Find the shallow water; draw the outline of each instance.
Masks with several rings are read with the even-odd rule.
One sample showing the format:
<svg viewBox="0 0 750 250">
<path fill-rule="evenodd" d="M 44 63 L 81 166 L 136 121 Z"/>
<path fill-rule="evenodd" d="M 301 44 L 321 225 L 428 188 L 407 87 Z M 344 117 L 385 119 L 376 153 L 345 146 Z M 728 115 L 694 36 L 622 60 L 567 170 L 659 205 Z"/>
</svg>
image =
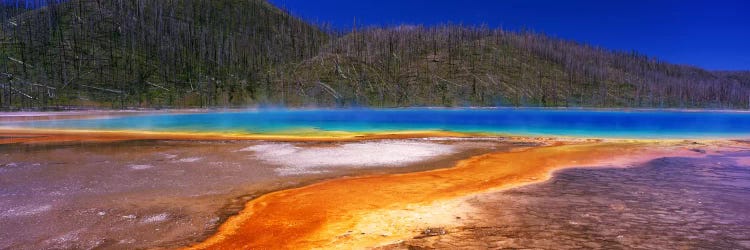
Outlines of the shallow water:
<svg viewBox="0 0 750 250">
<path fill-rule="evenodd" d="M 632 138 L 683 138 L 750 137 L 750 112 L 690 111 L 642 111 L 551 109 L 445 109 L 413 108 L 409 109 L 378 109 L 306 110 L 256 110 L 237 112 L 213 112 L 207 113 L 138 115 L 92 119 L 10 122 L 0 123 L 5 127 L 117 130 L 156 131 L 213 132 L 288 134 L 306 134 L 331 131 L 370 132 L 428 130 L 528 135 L 572 136 Z"/>
</svg>

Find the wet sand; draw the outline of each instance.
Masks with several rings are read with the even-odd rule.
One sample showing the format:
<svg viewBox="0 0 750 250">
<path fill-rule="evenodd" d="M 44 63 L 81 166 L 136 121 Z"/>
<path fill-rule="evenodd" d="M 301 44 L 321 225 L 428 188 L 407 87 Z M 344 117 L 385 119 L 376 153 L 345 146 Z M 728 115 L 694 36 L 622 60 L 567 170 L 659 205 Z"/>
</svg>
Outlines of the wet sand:
<svg viewBox="0 0 750 250">
<path fill-rule="evenodd" d="M 388 246 L 382 249 L 517 249 L 521 248 L 542 249 L 579 249 L 583 248 L 612 249 L 750 249 L 750 151 L 722 153 L 704 158 L 687 158 L 673 157 L 656 159 L 643 164 L 626 168 L 575 169 L 562 170 L 547 182 L 520 187 L 505 191 L 483 194 L 467 199 L 474 212 L 460 219 L 459 226 L 441 228 L 436 225 L 432 228 L 425 227 L 421 233 L 401 243 Z"/>
<path fill-rule="evenodd" d="M 117 141 L 75 140 L 70 141 L 0 144 L 0 249 L 62 249 L 95 248 L 124 249 L 161 247 L 173 248 L 197 243 L 213 234 L 221 223 L 242 209 L 247 201 L 269 192 L 302 186 L 328 179 L 345 176 L 374 175 L 419 171 L 452 166 L 459 160 L 476 155 L 494 151 L 503 151 L 518 146 L 502 140 L 463 141 L 391 140 L 364 141 L 357 144 L 385 147 L 392 143 L 433 148 L 442 147 L 451 149 L 438 155 L 402 164 L 387 164 L 364 166 L 348 166 L 342 161 L 333 162 L 330 166 L 316 165 L 309 171 L 298 174 L 280 174 L 279 170 L 288 167 L 276 162 L 269 162 L 260 157 L 260 153 L 242 150 L 260 145 L 291 145 L 308 153 L 322 149 L 329 153 L 352 143 L 346 142 L 287 142 L 283 143 L 262 141 L 129 140 Z"/>
</svg>

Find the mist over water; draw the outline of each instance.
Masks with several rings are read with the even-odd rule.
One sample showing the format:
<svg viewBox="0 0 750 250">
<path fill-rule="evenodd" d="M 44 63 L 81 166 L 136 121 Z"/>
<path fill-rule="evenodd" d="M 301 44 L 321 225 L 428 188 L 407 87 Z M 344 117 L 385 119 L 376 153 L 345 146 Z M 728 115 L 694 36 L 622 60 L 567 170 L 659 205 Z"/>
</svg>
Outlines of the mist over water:
<svg viewBox="0 0 750 250">
<path fill-rule="evenodd" d="M 5 127 L 74 129 L 155 131 L 255 133 L 278 134 L 333 131 L 372 132 L 430 130 L 526 135 L 572 136 L 619 138 L 750 138 L 750 113 L 740 112 L 696 111 L 645 111 L 542 109 L 456 109 L 411 108 L 407 109 L 340 109 L 294 110 L 279 109 L 181 114 L 152 114 L 94 119 L 37 121 L 8 123 L 0 124 Z"/>
</svg>

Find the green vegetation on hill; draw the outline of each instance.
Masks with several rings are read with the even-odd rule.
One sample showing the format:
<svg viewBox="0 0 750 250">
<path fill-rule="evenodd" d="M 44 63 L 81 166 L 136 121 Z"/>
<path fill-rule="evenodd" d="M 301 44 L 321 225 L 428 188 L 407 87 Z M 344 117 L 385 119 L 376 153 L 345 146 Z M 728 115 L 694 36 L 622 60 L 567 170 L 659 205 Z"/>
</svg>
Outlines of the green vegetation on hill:
<svg viewBox="0 0 750 250">
<path fill-rule="evenodd" d="M 3 20 L 0 56 L 0 107 L 37 107 L 93 105 L 103 107 L 179 107 L 267 105 L 305 106 L 548 106 L 605 107 L 748 108 L 750 99 L 750 72 L 713 72 L 690 66 L 675 65 L 633 52 L 617 52 L 528 32 L 511 32 L 481 27 L 443 26 L 434 27 L 406 26 L 361 29 L 342 34 L 322 31 L 261 0 L 90 1 L 72 1 L 22 13 Z"/>
<path fill-rule="evenodd" d="M 266 101 L 265 72 L 279 65 L 315 55 L 326 39 L 327 34 L 261 0 L 192 0 L 166 1 L 132 0 L 103 1 L 82 0 L 65 2 L 26 12 L 3 21 L 0 69 L 3 94 L 0 106 L 31 107 L 67 105 L 95 105 L 105 107 L 122 107 L 135 106 L 150 107 L 167 106 L 182 107 L 191 106 L 240 105 Z"/>
<path fill-rule="evenodd" d="M 544 106 L 629 107 L 742 108 L 747 108 L 750 97 L 750 81 L 736 72 L 723 73 L 706 71 L 695 67 L 669 64 L 637 53 L 616 52 L 527 32 L 509 32 L 484 28 L 453 26 L 432 27 L 403 26 L 386 29 L 376 28 L 350 33 L 333 41 L 317 56 L 287 67 L 275 80 L 279 89 L 273 93 L 281 93 L 285 96 L 303 96 L 292 100 L 288 97 L 285 102 L 300 106 L 310 102 L 325 105 L 408 106 L 422 105 L 437 106 Z"/>
</svg>

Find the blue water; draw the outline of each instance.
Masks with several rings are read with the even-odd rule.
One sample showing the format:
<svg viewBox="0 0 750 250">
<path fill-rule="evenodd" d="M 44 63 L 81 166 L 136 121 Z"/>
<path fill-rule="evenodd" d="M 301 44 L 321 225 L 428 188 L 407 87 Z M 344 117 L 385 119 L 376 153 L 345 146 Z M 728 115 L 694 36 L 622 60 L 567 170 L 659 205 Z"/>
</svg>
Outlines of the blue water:
<svg viewBox="0 0 750 250">
<path fill-rule="evenodd" d="M 750 113 L 705 111 L 696 112 L 664 111 L 573 110 L 549 109 L 415 109 L 356 109 L 334 110 L 258 110 L 238 112 L 219 112 L 188 114 L 157 114 L 119 117 L 100 119 L 37 121 L 6 124 L 0 126 L 39 128 L 159 131 L 256 133 L 281 134 L 305 130 L 367 132 L 430 130 L 527 135 L 543 135 L 614 138 L 750 138 Z"/>
</svg>

